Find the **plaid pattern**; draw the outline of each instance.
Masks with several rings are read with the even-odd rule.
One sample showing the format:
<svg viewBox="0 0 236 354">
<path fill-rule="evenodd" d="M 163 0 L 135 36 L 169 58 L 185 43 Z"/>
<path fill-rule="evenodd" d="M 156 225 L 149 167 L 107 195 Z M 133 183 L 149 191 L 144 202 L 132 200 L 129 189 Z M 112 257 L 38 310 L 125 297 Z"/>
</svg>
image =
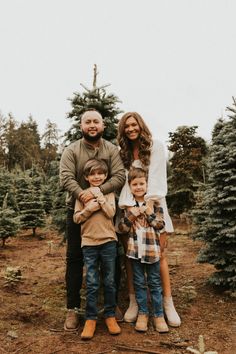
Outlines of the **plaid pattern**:
<svg viewBox="0 0 236 354">
<path fill-rule="evenodd" d="M 164 231 L 163 209 L 159 205 L 158 203 L 154 203 L 154 211 L 151 215 L 147 215 L 143 214 L 134 220 L 133 214 L 127 210 L 124 210 L 124 213 L 120 220 L 119 226 L 119 230 L 123 233 L 128 233 L 129 238 L 128 241 L 128 249 L 126 254 L 129 258 L 138 259 L 143 263 L 151 264 L 157 262 L 160 258 L 160 254 L 159 239 L 160 231 Z"/>
</svg>

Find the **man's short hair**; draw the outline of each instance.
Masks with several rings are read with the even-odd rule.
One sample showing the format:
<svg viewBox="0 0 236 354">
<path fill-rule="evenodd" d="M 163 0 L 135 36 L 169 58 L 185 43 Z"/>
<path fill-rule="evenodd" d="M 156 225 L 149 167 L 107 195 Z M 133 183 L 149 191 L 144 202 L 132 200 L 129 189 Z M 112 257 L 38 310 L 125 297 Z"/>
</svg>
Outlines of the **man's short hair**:
<svg viewBox="0 0 236 354">
<path fill-rule="evenodd" d="M 82 120 L 87 113 L 89 112 L 93 112 L 97 113 L 103 120 L 103 118 L 100 112 L 93 108 L 89 109 L 87 109 L 81 116 L 81 122 Z"/>
</svg>

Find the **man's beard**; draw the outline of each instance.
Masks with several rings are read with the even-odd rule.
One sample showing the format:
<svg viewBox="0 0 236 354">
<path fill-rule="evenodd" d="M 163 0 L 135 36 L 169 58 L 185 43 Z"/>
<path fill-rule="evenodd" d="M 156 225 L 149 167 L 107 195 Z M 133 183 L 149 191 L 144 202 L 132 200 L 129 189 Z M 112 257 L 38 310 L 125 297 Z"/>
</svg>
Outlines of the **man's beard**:
<svg viewBox="0 0 236 354">
<path fill-rule="evenodd" d="M 85 139 L 86 140 L 90 142 L 96 142 L 102 137 L 103 133 L 104 132 L 99 132 L 94 136 L 92 136 L 87 133 L 85 133 L 82 129 L 82 134 Z"/>
</svg>

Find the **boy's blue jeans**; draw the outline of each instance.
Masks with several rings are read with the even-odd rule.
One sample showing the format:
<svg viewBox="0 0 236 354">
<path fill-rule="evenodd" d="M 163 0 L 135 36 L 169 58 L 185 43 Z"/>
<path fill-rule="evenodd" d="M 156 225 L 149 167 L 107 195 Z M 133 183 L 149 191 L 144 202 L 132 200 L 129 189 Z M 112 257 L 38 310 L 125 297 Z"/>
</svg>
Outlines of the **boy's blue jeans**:
<svg viewBox="0 0 236 354">
<path fill-rule="evenodd" d="M 135 292 L 136 300 L 138 304 L 140 314 L 149 314 L 148 308 L 148 304 L 147 289 L 148 288 L 150 293 L 152 305 L 153 317 L 163 317 L 162 292 L 161 280 L 160 275 L 160 262 L 152 263 L 154 264 L 141 263 L 140 260 L 131 259 L 132 266 L 133 270 L 133 277 Z"/>
<path fill-rule="evenodd" d="M 116 241 L 112 241 L 101 245 L 95 246 L 84 246 L 82 249 L 84 258 L 84 262 L 86 269 L 86 285 L 87 291 L 86 314 L 86 319 L 97 319 L 97 313 L 98 311 L 97 306 L 98 294 L 100 279 L 100 274 L 99 269 L 101 269 L 102 277 L 103 281 L 104 297 L 104 317 L 115 317 L 116 297 L 115 270 L 116 266 L 116 260 L 117 252 Z"/>
</svg>

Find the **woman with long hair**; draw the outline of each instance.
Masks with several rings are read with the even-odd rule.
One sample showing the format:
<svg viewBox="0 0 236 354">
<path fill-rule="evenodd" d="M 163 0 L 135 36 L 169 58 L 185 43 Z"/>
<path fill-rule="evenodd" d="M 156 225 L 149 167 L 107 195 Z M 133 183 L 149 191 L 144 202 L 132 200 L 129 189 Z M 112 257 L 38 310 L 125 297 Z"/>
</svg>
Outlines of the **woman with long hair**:
<svg viewBox="0 0 236 354">
<path fill-rule="evenodd" d="M 164 148 L 163 144 L 157 140 L 153 140 L 152 135 L 149 129 L 141 116 L 136 112 L 127 112 L 120 119 L 118 127 L 118 142 L 120 146 L 120 155 L 126 169 L 127 174 L 131 166 L 145 168 L 148 172 L 148 184 L 147 193 L 145 196 L 145 200 L 153 201 L 158 200 L 164 211 L 165 231 L 160 238 L 161 255 L 160 264 L 160 269 L 163 292 L 163 301 L 164 311 L 169 325 L 175 327 L 180 326 L 181 322 L 180 318 L 174 306 L 171 292 L 171 288 L 168 264 L 165 252 L 167 244 L 167 235 L 173 232 L 173 226 L 168 211 L 165 198 L 167 191 L 167 183 L 166 160 Z M 127 277 L 127 283 L 129 295 L 129 306 L 124 316 L 125 322 L 134 322 L 138 314 L 138 306 L 135 297 L 135 293 L 133 283 L 133 276 L 131 264 L 129 258 L 125 257 L 125 262 Z M 127 179 L 121 192 L 119 200 L 119 206 L 122 210 L 126 207 L 131 207 L 135 205 L 135 201 L 131 193 Z M 121 234 L 120 237 L 126 253 L 128 237 Z"/>
</svg>

